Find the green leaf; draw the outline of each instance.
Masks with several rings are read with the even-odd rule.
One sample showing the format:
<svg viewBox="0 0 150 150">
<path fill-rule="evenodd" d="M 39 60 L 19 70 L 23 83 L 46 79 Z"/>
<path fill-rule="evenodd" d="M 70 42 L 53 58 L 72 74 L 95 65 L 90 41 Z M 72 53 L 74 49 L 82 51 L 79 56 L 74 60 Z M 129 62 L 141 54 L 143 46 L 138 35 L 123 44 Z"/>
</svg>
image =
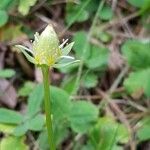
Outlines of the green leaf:
<svg viewBox="0 0 150 150">
<path fill-rule="evenodd" d="M 101 20 L 106 20 L 104 21 L 111 20 L 113 16 L 113 12 L 111 8 L 112 7 L 110 7 L 106 5 L 101 9 L 100 13 L 99 11 L 99 16 Z"/>
<path fill-rule="evenodd" d="M 38 141 L 39 146 L 40 150 L 49 150 L 49 145 L 47 132 L 45 129 L 44 131 L 40 133 L 37 141 Z"/>
<path fill-rule="evenodd" d="M 82 82 L 84 87 L 88 88 L 92 88 L 96 86 L 98 82 L 98 77 L 93 73 L 92 72 L 85 74 L 83 77 Z"/>
<path fill-rule="evenodd" d="M 62 83 L 62 86 L 61 86 L 67 93 L 71 94 L 73 92 L 76 80 L 76 76 L 69 76 L 65 77 Z"/>
<path fill-rule="evenodd" d="M 1 0 L 0 5 L 0 9 L 5 10 L 3 9 L 7 9 L 7 8 L 12 2 L 11 1 L 13 0 Z"/>
<path fill-rule="evenodd" d="M 20 0 L 19 7 L 18 8 L 19 12 L 23 15 L 27 15 L 29 13 L 30 7 L 34 6 L 36 4 L 37 0 Z"/>
<path fill-rule="evenodd" d="M 97 124 L 96 124 L 94 128 L 92 128 L 89 137 L 90 135 L 90 141 L 92 145 L 93 145 L 95 149 L 104 150 L 111 150 L 109 149 L 115 150 L 116 147 L 118 142 L 123 144 L 128 142 L 129 138 L 129 134 L 127 128 L 123 125 L 112 120 L 112 118 L 104 117 L 102 118 L 100 118 Z"/>
<path fill-rule="evenodd" d="M 87 36 L 86 32 L 82 31 L 75 33 L 74 38 L 73 36 L 73 41 L 75 41 L 74 48 L 75 53 L 78 58 L 81 58 L 83 54 L 83 50 L 85 46 L 84 46 L 86 42 L 87 38 Z M 90 53 L 89 44 L 86 51 L 88 53 L 84 54 L 87 55 L 83 57 L 86 58 L 89 56 Z"/>
<path fill-rule="evenodd" d="M 144 69 L 146 70 L 139 71 L 132 73 L 130 73 L 128 78 L 126 78 L 123 84 L 125 88 L 129 94 L 133 95 L 140 92 L 140 93 L 143 92 L 144 92 L 144 94 L 148 97 L 150 97 L 150 79 L 149 81 L 150 73 L 150 69 Z"/>
<path fill-rule="evenodd" d="M 66 46 L 62 49 L 62 54 L 64 55 L 68 55 L 68 54 L 71 50 L 74 44 L 74 42 L 72 42 Z"/>
<path fill-rule="evenodd" d="M 29 95 L 28 102 L 27 112 L 28 116 L 33 116 L 41 110 L 41 106 L 43 99 L 44 93 L 43 89 L 43 85 L 39 84 L 41 85 L 37 85 L 34 89 L 33 92 Z"/>
<path fill-rule="evenodd" d="M 22 119 L 22 115 L 12 110 L 7 109 L 3 108 L 0 108 L 0 123 L 13 124 L 17 124 L 21 123 Z"/>
<path fill-rule="evenodd" d="M 142 7 L 147 0 L 141 0 L 143 1 L 139 0 L 128 0 L 128 4 L 129 3 L 134 6 L 140 8 Z"/>
<path fill-rule="evenodd" d="M 60 145 L 63 140 L 64 142 L 64 139 L 68 136 L 68 132 L 66 127 L 61 123 L 61 126 L 58 122 L 57 124 L 57 128 L 53 127 L 55 128 L 54 131 L 54 137 L 56 145 L 59 146 L 59 143 Z M 38 141 L 37 139 L 40 149 L 41 150 L 49 150 L 48 137 L 46 129 L 45 130 L 41 132 L 38 138 Z M 55 127 L 55 124 L 54 125 Z"/>
<path fill-rule="evenodd" d="M 142 14 L 146 12 L 147 10 L 149 13 L 150 9 L 150 0 L 141 0 L 143 1 L 139 0 L 128 0 L 129 3 L 134 6 L 138 8 L 140 8 L 140 13 Z"/>
<path fill-rule="evenodd" d="M 29 120 L 26 120 L 26 122 L 24 122 L 17 126 L 13 131 L 13 135 L 17 136 L 18 137 L 25 135 L 29 128 Z"/>
<path fill-rule="evenodd" d="M 51 86 L 50 89 L 51 94 L 52 110 L 54 117 L 54 119 L 59 120 L 63 120 L 68 117 L 71 107 L 71 102 L 70 102 L 68 93 L 61 89 L 56 87 Z"/>
<path fill-rule="evenodd" d="M 8 15 L 6 11 L 2 10 L 0 10 L 0 19 L 1 17 L 0 22 L 0 27 L 4 26 L 7 22 L 8 20 Z"/>
<path fill-rule="evenodd" d="M 65 19 L 68 25 L 69 26 L 73 24 L 75 22 L 81 22 L 85 21 L 89 18 L 89 14 L 87 10 L 86 9 L 86 8 L 90 2 L 90 0 L 86 0 L 88 1 L 80 1 L 80 3 L 78 5 L 73 3 L 67 3 L 66 8 L 66 14 Z"/>
<path fill-rule="evenodd" d="M 129 65 L 131 67 L 135 70 L 143 69 L 148 68 L 150 67 L 150 52 L 149 54 L 150 48 L 150 43 L 148 42 L 144 42 L 146 43 L 136 40 L 128 40 L 123 44 L 122 48 L 122 52 L 125 58 L 126 58 Z"/>
<path fill-rule="evenodd" d="M 16 45 L 15 47 L 19 49 L 19 51 L 20 49 L 23 54 L 24 54 L 28 61 L 34 64 L 35 62 L 34 58 L 26 52 L 29 51 L 27 52 L 31 51 L 27 48 L 21 45 Z"/>
<path fill-rule="evenodd" d="M 12 134 L 14 129 L 15 129 L 16 126 L 15 125 L 5 124 L 0 123 L 0 132 L 10 134 Z"/>
<path fill-rule="evenodd" d="M 104 70 L 102 69 L 106 68 L 108 61 L 109 54 L 108 53 L 108 49 L 106 48 L 98 47 L 93 45 L 92 47 L 91 45 L 90 53 L 89 57 L 85 60 L 85 63 L 88 68 L 93 69 Z"/>
<path fill-rule="evenodd" d="M 93 36 L 94 36 L 98 39 L 105 43 L 107 43 L 111 41 L 112 39 L 112 35 L 106 32 L 104 32 L 99 29 L 99 27 L 95 27 L 93 30 Z"/>
<path fill-rule="evenodd" d="M 139 128 L 137 132 L 137 136 L 140 141 L 145 141 L 150 140 L 150 118 L 148 117 L 146 118 L 145 118 L 138 122 L 138 124 Z"/>
<path fill-rule="evenodd" d="M 28 81 L 26 81 L 23 86 L 19 89 L 18 94 L 18 96 L 23 96 L 23 97 L 27 96 L 31 93 L 35 86 L 34 82 Z"/>
<path fill-rule="evenodd" d="M 43 129 L 45 122 L 44 116 L 40 114 L 37 115 L 33 118 L 29 120 L 29 129 L 33 131 L 41 131 Z"/>
<path fill-rule="evenodd" d="M 4 70 L 0 70 L 0 78 L 9 78 L 15 75 L 15 71 L 12 69 L 2 69 Z"/>
<path fill-rule="evenodd" d="M 72 106 L 70 114 L 69 120 L 71 124 L 71 128 L 76 132 L 83 133 L 89 130 L 90 126 L 91 128 L 93 124 L 97 121 L 98 117 L 98 110 L 96 106 L 95 106 L 91 103 L 84 101 L 74 101 L 76 102 L 72 102 Z"/>
<path fill-rule="evenodd" d="M 25 137 L 17 138 L 19 137 L 9 136 L 4 138 L 3 138 L 0 144 L 0 146 L 1 150 L 28 150 L 29 148 L 25 143 Z"/>
</svg>

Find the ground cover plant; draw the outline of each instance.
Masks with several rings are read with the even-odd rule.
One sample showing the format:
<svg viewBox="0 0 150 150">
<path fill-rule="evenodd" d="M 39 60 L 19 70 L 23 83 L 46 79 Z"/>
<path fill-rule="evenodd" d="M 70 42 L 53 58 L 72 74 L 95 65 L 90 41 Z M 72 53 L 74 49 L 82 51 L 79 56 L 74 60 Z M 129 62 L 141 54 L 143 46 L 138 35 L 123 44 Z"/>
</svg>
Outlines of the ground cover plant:
<svg viewBox="0 0 150 150">
<path fill-rule="evenodd" d="M 1 0 L 0 3 L 0 150 L 71 150 L 150 150 L 150 83 L 149 79 L 150 71 L 150 0 L 127 0 L 125 1 L 117 0 L 17 0 Z"/>
</svg>

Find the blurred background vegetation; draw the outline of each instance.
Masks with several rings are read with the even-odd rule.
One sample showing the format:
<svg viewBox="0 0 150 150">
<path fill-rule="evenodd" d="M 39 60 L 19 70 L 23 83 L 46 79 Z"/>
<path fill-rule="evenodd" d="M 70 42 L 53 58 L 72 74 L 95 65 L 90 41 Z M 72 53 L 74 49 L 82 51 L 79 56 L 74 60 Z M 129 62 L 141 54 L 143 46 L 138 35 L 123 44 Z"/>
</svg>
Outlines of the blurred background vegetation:
<svg viewBox="0 0 150 150">
<path fill-rule="evenodd" d="M 72 53 L 75 58 L 80 59 L 80 63 L 59 69 L 55 69 L 51 70 L 51 82 L 52 80 L 51 92 L 53 119 L 55 135 L 55 140 L 58 149 L 63 150 L 150 150 L 150 51 L 150 0 L 0 0 L 0 150 L 48 150 L 48 144 L 45 123 L 45 115 L 43 109 L 43 87 L 41 83 L 42 79 L 40 70 L 28 62 L 22 54 L 15 49 L 14 45 L 21 44 L 32 49 L 31 43 L 35 32 L 40 32 L 49 24 L 53 25 L 59 37 L 61 44 L 64 39 L 68 39 L 75 42 Z"/>
</svg>

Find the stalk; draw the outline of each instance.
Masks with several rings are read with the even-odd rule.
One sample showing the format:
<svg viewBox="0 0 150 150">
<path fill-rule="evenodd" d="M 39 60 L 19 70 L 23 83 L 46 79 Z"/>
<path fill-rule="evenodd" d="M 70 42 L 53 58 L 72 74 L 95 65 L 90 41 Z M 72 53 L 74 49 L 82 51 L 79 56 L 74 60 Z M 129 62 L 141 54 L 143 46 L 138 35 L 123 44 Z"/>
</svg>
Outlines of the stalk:
<svg viewBox="0 0 150 150">
<path fill-rule="evenodd" d="M 50 82 L 49 77 L 49 67 L 47 66 L 42 66 L 43 79 L 44 87 L 44 99 L 45 107 L 46 119 L 46 123 L 48 134 L 48 139 L 50 147 L 50 150 L 56 150 L 54 139 L 54 136 L 52 123 L 51 114 L 52 116 L 51 108 L 50 93 L 49 86 Z"/>
</svg>

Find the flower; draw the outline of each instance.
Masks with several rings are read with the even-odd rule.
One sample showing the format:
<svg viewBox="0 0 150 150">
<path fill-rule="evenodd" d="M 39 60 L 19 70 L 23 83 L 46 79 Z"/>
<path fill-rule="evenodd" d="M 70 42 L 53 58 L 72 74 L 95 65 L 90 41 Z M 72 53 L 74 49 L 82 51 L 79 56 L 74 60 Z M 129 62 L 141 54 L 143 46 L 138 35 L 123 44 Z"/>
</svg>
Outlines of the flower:
<svg viewBox="0 0 150 150">
<path fill-rule="evenodd" d="M 68 65 L 73 63 L 78 62 L 78 60 L 74 61 L 74 58 L 70 56 L 67 56 L 73 46 L 74 42 L 73 42 L 69 44 L 65 47 L 63 49 L 63 47 L 66 43 L 69 40 L 65 40 L 59 47 L 59 40 L 57 35 L 52 26 L 53 25 L 48 25 L 41 34 L 37 33 L 35 33 L 34 38 L 34 40 L 32 44 L 33 48 L 32 48 L 33 50 L 28 49 L 28 48 L 21 45 L 16 45 L 17 48 L 19 48 L 30 62 L 35 64 L 39 66 L 46 65 L 50 67 L 59 67 Z M 63 65 L 62 63 L 63 61 Z"/>
</svg>

